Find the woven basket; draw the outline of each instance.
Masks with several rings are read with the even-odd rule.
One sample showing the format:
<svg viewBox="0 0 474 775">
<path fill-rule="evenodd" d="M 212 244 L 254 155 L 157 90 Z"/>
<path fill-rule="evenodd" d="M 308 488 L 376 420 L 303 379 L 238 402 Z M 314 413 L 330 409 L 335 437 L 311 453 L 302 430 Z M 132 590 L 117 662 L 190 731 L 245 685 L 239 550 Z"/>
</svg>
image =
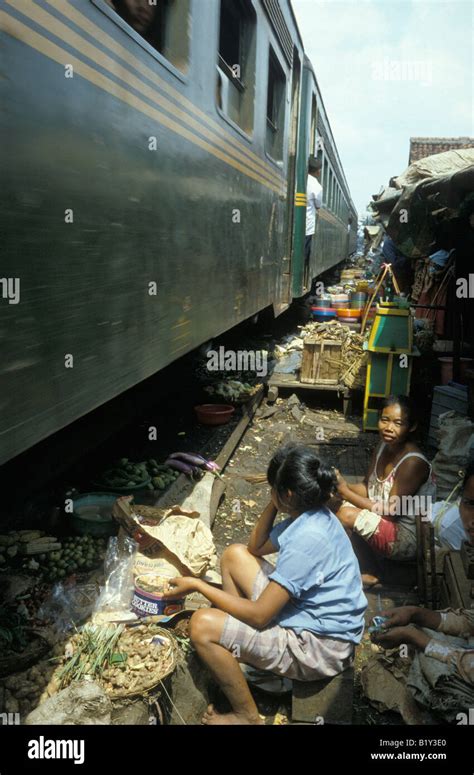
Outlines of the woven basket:
<svg viewBox="0 0 474 775">
<path fill-rule="evenodd" d="M 149 679 L 149 683 L 141 681 L 139 686 L 135 686 L 123 687 L 111 690 L 107 685 L 109 682 L 106 677 L 95 677 L 95 682 L 101 686 L 111 700 L 116 700 L 140 696 L 144 696 L 155 689 L 161 682 L 165 678 L 173 672 L 176 666 L 178 659 L 179 648 L 178 643 L 173 633 L 169 630 L 152 623 L 149 627 L 149 638 L 160 635 L 166 638 L 169 643 L 169 645 L 163 647 L 164 651 L 163 656 L 162 663 L 157 665 L 153 672 L 149 672 L 142 669 L 136 671 L 137 676 L 143 677 L 145 671 Z M 126 628 L 117 641 L 116 648 L 119 653 L 121 650 L 121 637 L 127 630 Z M 59 691 L 59 684 L 56 690 L 50 693 L 51 696 Z"/>
<path fill-rule="evenodd" d="M 139 695 L 143 696 L 149 692 L 153 691 L 160 683 L 165 678 L 173 672 L 177 664 L 178 650 L 178 644 L 173 634 L 167 629 L 157 626 L 153 626 L 152 636 L 161 635 L 169 640 L 169 646 L 163 660 L 163 663 L 159 670 L 150 673 L 150 683 L 144 686 L 142 682 L 139 688 L 121 689 L 111 691 L 103 687 L 108 696 L 111 700 L 118 699 L 128 698 Z M 120 648 L 120 638 L 116 647 Z M 100 681 L 101 685 L 104 684 Z"/>
</svg>

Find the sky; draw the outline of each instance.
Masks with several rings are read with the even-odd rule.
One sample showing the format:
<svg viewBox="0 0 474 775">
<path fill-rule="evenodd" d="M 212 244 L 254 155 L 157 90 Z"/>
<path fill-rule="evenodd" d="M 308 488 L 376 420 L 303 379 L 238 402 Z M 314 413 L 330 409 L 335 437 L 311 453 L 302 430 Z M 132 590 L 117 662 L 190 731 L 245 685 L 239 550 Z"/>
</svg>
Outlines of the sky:
<svg viewBox="0 0 474 775">
<path fill-rule="evenodd" d="M 474 3 L 470 0 L 291 0 L 307 54 L 313 65 L 352 196 L 359 214 L 363 213 L 372 195 L 408 166 L 409 140 L 412 136 L 434 137 L 474 136 Z"/>
</svg>

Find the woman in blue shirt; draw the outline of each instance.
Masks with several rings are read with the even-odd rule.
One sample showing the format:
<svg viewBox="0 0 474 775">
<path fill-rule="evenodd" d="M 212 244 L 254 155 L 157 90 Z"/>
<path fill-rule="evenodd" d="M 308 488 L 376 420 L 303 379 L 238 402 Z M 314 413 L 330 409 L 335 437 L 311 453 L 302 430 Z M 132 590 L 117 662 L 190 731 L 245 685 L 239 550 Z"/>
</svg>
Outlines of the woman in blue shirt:
<svg viewBox="0 0 474 775">
<path fill-rule="evenodd" d="M 175 597 L 197 591 L 206 596 L 215 608 L 198 610 L 191 618 L 190 637 L 199 655 L 211 671 L 232 705 L 233 713 L 219 714 L 210 706 L 203 719 L 206 724 L 259 724 L 261 720 L 238 661 L 296 680 L 313 680 L 336 675 L 350 665 L 355 646 L 362 638 L 367 601 L 363 593 L 358 563 L 346 532 L 336 517 L 325 505 L 336 490 L 336 476 L 310 449 L 303 446 L 290 445 L 279 449 L 270 462 L 267 475 L 272 499 L 261 515 L 251 534 L 248 545 L 231 545 L 224 551 L 221 561 L 223 583 L 221 591 L 197 578 L 183 577 L 172 580 L 174 588 L 168 595 Z M 264 560 L 263 556 L 279 552 L 276 567 Z M 279 511 L 290 516 L 274 526 Z"/>
</svg>

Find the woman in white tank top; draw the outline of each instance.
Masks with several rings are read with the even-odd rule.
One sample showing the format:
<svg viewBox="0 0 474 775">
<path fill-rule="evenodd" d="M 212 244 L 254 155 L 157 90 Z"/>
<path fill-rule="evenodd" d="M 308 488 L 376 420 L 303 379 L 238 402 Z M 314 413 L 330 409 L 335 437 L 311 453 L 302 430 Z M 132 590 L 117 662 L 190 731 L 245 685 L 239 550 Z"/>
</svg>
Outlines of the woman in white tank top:
<svg viewBox="0 0 474 775">
<path fill-rule="evenodd" d="M 352 531 L 364 539 L 376 555 L 399 560 L 413 560 L 416 555 L 416 514 L 429 517 L 432 502 L 435 500 L 435 490 L 430 463 L 411 439 L 411 435 L 417 426 L 412 403 L 406 396 L 391 396 L 384 401 L 379 421 L 379 431 L 381 442 L 375 451 L 365 481 L 355 485 L 348 484 L 339 473 L 338 492 L 344 502 L 337 512 L 338 517 L 347 530 Z M 366 573 L 365 581 L 368 586 L 379 579 Z"/>
</svg>

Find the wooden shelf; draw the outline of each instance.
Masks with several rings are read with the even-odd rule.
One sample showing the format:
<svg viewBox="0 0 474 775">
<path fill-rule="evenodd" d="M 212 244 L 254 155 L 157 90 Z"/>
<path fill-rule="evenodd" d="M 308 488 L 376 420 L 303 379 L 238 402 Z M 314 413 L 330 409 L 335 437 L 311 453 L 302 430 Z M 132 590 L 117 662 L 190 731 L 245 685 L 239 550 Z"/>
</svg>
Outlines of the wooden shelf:
<svg viewBox="0 0 474 775">
<path fill-rule="evenodd" d="M 308 383 L 303 383 L 298 379 L 296 379 L 294 374 L 286 374 L 274 373 L 269 379 L 267 384 L 277 388 L 299 390 L 311 390 L 336 392 L 343 395 L 343 411 L 345 416 L 351 413 L 352 391 L 353 390 L 342 384 L 336 385 L 332 384 Z"/>
</svg>

